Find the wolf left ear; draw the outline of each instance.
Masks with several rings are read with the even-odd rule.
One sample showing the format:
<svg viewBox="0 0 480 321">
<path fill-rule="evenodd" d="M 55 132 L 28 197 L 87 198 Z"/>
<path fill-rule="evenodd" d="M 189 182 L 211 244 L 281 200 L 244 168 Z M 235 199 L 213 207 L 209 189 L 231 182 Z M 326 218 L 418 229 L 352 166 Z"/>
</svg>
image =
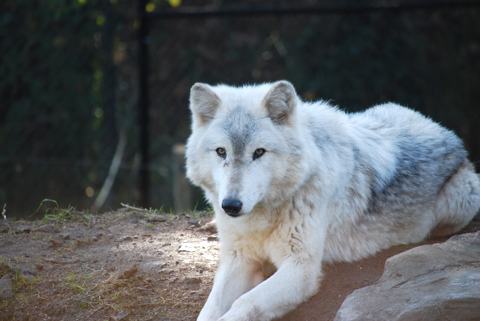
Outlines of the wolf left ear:
<svg viewBox="0 0 480 321">
<path fill-rule="evenodd" d="M 297 102 L 297 95 L 295 90 L 292 84 L 287 81 L 283 80 L 274 83 L 271 88 L 268 92 L 263 100 L 263 106 L 266 108 L 268 115 L 274 123 L 279 124 L 288 124 L 290 116 L 291 116 L 296 106 Z"/>
<path fill-rule="evenodd" d="M 190 94 L 190 108 L 194 117 L 194 125 L 205 125 L 211 121 L 214 117 L 221 102 L 220 98 L 216 94 L 209 85 L 202 83 L 196 83 L 191 87 Z"/>
</svg>

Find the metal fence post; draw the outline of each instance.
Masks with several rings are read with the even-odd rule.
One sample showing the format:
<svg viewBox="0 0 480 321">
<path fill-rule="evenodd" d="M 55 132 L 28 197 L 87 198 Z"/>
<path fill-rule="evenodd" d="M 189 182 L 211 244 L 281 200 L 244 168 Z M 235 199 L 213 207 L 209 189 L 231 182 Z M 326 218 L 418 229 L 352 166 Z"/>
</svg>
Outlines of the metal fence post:
<svg viewBox="0 0 480 321">
<path fill-rule="evenodd" d="M 150 155 L 149 118 L 149 105 L 148 70 L 149 66 L 148 45 L 149 27 L 147 14 L 145 13 L 146 0 L 138 0 L 138 17 L 139 21 L 138 40 L 138 61 L 139 69 L 138 78 L 139 84 L 138 109 L 139 143 L 141 158 L 139 174 L 140 205 L 146 207 L 150 207 L 150 174 L 149 169 Z"/>
</svg>

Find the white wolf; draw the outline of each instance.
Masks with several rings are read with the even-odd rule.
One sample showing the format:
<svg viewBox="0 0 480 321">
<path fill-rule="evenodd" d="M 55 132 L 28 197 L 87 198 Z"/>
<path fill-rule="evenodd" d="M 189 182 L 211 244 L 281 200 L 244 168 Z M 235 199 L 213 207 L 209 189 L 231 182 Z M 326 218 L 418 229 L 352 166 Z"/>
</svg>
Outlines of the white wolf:
<svg viewBox="0 0 480 321">
<path fill-rule="evenodd" d="M 480 208 L 480 180 L 467 156 L 464 146 L 455 134 L 416 112 L 392 103 L 377 106 L 360 113 L 347 114 L 323 102 L 308 103 L 301 101 L 290 82 L 280 81 L 275 83 L 240 87 L 214 86 L 198 83 L 191 88 L 192 133 L 187 144 L 187 175 L 194 184 L 202 187 L 215 212 L 220 242 L 220 262 L 211 293 L 197 321 L 267 321 L 281 316 L 315 293 L 320 282 L 322 262 L 356 260 L 397 244 L 417 242 L 428 236 L 435 227 L 447 227 L 441 233 L 453 233 L 466 225 Z"/>
</svg>

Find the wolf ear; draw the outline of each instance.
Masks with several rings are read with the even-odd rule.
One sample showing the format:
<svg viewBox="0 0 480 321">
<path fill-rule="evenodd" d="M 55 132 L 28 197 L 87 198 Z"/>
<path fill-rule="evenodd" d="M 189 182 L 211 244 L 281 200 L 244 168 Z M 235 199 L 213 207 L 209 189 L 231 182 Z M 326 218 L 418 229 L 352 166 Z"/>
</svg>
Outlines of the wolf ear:
<svg viewBox="0 0 480 321">
<path fill-rule="evenodd" d="M 196 83 L 191 87 L 190 94 L 190 108 L 194 117 L 194 123 L 200 126 L 206 125 L 208 123 L 213 119 L 219 106 L 221 101 L 220 99 L 211 88 L 209 85 L 202 83 Z"/>
<path fill-rule="evenodd" d="M 287 124 L 291 115 L 295 108 L 297 103 L 297 95 L 293 86 L 290 82 L 284 80 L 273 83 L 272 88 L 268 92 L 263 100 L 263 104 L 267 111 L 268 115 L 274 123 L 281 124 Z"/>
</svg>

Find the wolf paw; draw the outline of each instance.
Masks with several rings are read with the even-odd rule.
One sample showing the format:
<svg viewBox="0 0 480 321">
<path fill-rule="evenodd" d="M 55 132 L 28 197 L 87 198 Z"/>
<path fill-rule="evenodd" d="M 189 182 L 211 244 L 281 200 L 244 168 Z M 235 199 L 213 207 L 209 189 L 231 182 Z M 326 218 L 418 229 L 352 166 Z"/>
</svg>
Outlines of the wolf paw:
<svg viewBox="0 0 480 321">
<path fill-rule="evenodd" d="M 265 318 L 261 318 L 258 308 L 253 305 L 244 304 L 244 305 L 235 306 L 230 309 L 226 314 L 221 317 L 218 321 L 267 321 L 263 319 Z"/>
</svg>

